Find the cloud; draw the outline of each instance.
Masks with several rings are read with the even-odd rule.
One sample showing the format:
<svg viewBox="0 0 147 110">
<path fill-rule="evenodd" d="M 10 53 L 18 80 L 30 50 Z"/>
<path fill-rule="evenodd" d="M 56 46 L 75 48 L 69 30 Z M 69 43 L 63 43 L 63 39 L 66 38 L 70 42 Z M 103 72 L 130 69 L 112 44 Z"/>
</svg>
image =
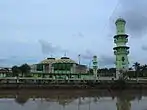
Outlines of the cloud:
<svg viewBox="0 0 147 110">
<path fill-rule="evenodd" d="M 8 61 L 8 58 L 0 58 L 0 63 L 3 63 Z"/>
<path fill-rule="evenodd" d="M 9 66 L 16 63 L 16 58 L 14 61 L 13 57 L 8 57 L 4 58 L 0 58 L 0 66 Z"/>
<path fill-rule="evenodd" d="M 147 51 L 147 45 L 144 45 L 140 48 L 142 48 L 142 50 Z"/>
<path fill-rule="evenodd" d="M 83 38 L 85 36 L 80 32 L 79 31 L 78 36 Z"/>
<path fill-rule="evenodd" d="M 83 33 L 79 32 L 77 34 L 73 34 L 72 37 L 76 37 L 83 38 L 84 37 Z"/>
<path fill-rule="evenodd" d="M 94 55 L 92 51 L 88 50 L 86 50 L 82 55 L 81 53 L 81 58 L 85 60 L 90 60 L 91 58 L 91 61 Z"/>
<path fill-rule="evenodd" d="M 129 30 L 131 35 L 132 33 L 133 37 L 139 37 L 137 38 L 144 36 L 147 32 L 147 18 L 146 14 L 147 8 L 147 1 L 145 0 L 133 0 L 133 3 L 132 0 L 120 0 L 121 6 L 121 11 L 123 11 L 119 14 L 127 21 L 127 26 L 128 32 Z"/>
<path fill-rule="evenodd" d="M 101 55 L 99 59 L 99 64 L 102 66 L 110 66 L 114 65 L 115 61 L 115 57 L 113 56 L 105 55 Z"/>
<path fill-rule="evenodd" d="M 43 40 L 39 40 L 40 46 L 41 44 L 41 49 L 43 54 L 53 54 L 63 52 L 67 52 L 67 50 L 65 50 L 58 46 L 53 46 L 53 44 L 52 43 L 48 43 L 48 42 Z"/>
<path fill-rule="evenodd" d="M 98 65 L 103 66 L 110 66 L 114 65 L 115 61 L 115 56 L 107 55 L 97 55 L 98 58 Z M 95 53 L 89 50 L 86 50 L 82 55 L 81 53 L 81 58 L 84 60 L 88 61 L 91 60 L 92 61 L 94 55 L 95 55 L 97 54 L 93 54 Z"/>
<path fill-rule="evenodd" d="M 145 0 L 118 0 L 119 2 L 116 7 L 117 7 L 114 11 L 112 15 L 111 15 L 109 19 L 110 19 L 110 26 L 109 30 L 111 30 L 110 34 L 111 33 L 115 31 L 113 30 L 117 29 L 115 27 L 115 21 L 120 17 L 124 19 L 125 19 L 126 23 L 126 32 L 130 34 L 131 36 L 131 38 L 137 38 L 144 37 L 147 33 L 147 17 L 146 13 L 147 7 L 147 1 Z"/>
<path fill-rule="evenodd" d="M 0 59 L 0 64 L 4 63 L 8 63 L 13 60 L 15 60 L 19 57 L 13 56 L 9 56 L 11 57 L 7 57 L 3 58 L 5 57 L 1 58 Z"/>
<path fill-rule="evenodd" d="M 28 57 L 30 56 L 26 57 L 14 56 L 9 56 L 11 57 L 1 58 L 0 59 L 0 66 L 9 66 L 10 67 L 14 65 L 20 65 L 25 63 L 29 63 L 27 64 L 37 62 L 37 58 L 35 57 Z"/>
</svg>

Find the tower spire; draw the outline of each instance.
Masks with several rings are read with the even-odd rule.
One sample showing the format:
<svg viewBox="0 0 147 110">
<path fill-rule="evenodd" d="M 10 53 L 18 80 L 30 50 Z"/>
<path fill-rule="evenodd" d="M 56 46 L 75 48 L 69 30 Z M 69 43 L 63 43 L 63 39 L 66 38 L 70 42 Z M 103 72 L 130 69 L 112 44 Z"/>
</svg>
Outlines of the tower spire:
<svg viewBox="0 0 147 110">
<path fill-rule="evenodd" d="M 65 50 L 64 56 L 66 57 L 67 54 Z"/>
<path fill-rule="evenodd" d="M 97 80 L 97 73 L 98 65 L 97 56 L 93 56 L 93 61 L 92 59 L 93 65 L 93 70 L 94 76 Z"/>
<path fill-rule="evenodd" d="M 128 41 L 128 36 L 125 32 L 125 27 L 126 21 L 124 19 L 120 18 L 118 19 L 117 19 L 115 23 L 116 25 L 116 35 L 114 37 L 114 42 L 116 45 L 117 46 L 113 48 L 115 56 L 116 56 L 116 63 L 115 61 L 116 69 L 116 75 L 120 74 L 120 77 L 123 76 L 123 72 L 122 74 L 123 71 L 127 71 L 129 67 L 129 65 L 128 56 L 127 56 L 129 53 L 128 49 L 129 49 L 128 45 L 127 47 L 126 44 Z"/>
<path fill-rule="evenodd" d="M 79 53 L 78 58 L 79 64 L 80 66 L 81 55 Z"/>
</svg>

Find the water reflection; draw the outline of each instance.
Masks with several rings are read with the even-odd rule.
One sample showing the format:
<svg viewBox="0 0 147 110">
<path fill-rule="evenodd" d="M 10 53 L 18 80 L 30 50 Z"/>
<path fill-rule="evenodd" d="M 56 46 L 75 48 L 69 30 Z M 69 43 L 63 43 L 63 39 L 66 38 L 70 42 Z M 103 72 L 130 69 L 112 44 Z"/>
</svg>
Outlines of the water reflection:
<svg viewBox="0 0 147 110">
<path fill-rule="evenodd" d="M 132 106 L 137 106 L 135 101 L 137 101 L 142 100 L 142 96 L 146 97 L 147 93 L 146 91 L 108 91 L 86 90 L 62 90 L 58 91 L 54 90 L 39 90 L 41 91 L 32 90 L 6 91 L 2 90 L 0 93 L 1 101 L 8 99 L 13 99 L 12 102 L 16 104 L 14 109 L 17 110 L 27 109 L 28 110 L 47 110 L 51 109 L 56 110 L 95 110 L 99 109 L 100 110 L 135 110 L 135 107 L 132 108 Z M 4 103 L 0 103 L 0 107 L 3 108 L 4 105 L 6 106 L 11 106 L 10 103 L 6 102 Z M 18 107 L 21 106 L 21 108 Z M 7 110 L 9 110 L 8 107 Z M 12 110 L 12 108 L 10 107 L 11 109 Z"/>
<path fill-rule="evenodd" d="M 18 95 L 20 94 L 16 95 L 15 100 L 15 102 L 21 105 L 23 105 L 27 102 L 29 98 L 24 96 L 25 95 Z"/>
<path fill-rule="evenodd" d="M 117 101 L 116 104 L 117 110 L 131 110 L 131 102 L 130 101 L 135 99 L 135 97 L 126 96 L 125 94 L 122 94 L 122 96 L 117 97 Z"/>
</svg>

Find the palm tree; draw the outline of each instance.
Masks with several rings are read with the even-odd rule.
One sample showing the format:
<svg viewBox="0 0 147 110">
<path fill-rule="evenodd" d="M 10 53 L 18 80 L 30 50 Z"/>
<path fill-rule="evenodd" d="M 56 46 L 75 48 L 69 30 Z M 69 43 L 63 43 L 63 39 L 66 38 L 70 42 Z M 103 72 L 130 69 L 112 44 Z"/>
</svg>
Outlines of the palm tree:
<svg viewBox="0 0 147 110">
<path fill-rule="evenodd" d="M 134 66 L 135 70 L 139 70 L 140 66 L 140 63 L 136 62 L 135 62 L 133 66 Z"/>
<path fill-rule="evenodd" d="M 135 74 L 137 81 L 138 79 L 138 74 L 140 70 L 140 63 L 136 62 L 135 62 L 133 66 L 135 69 Z"/>
</svg>

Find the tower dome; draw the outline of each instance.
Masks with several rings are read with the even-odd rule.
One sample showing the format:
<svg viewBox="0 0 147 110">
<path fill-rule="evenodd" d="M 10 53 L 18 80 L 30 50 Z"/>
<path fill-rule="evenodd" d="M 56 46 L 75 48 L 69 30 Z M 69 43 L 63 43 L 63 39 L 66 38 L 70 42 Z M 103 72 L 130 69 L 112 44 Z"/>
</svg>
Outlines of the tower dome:
<svg viewBox="0 0 147 110">
<path fill-rule="evenodd" d="M 116 27 L 116 33 L 117 35 L 124 34 L 125 34 L 125 27 L 126 21 L 122 18 L 118 18 L 115 23 Z"/>
<path fill-rule="evenodd" d="M 118 18 L 115 23 L 116 24 L 119 22 L 127 23 L 126 22 L 123 18 Z"/>
</svg>

